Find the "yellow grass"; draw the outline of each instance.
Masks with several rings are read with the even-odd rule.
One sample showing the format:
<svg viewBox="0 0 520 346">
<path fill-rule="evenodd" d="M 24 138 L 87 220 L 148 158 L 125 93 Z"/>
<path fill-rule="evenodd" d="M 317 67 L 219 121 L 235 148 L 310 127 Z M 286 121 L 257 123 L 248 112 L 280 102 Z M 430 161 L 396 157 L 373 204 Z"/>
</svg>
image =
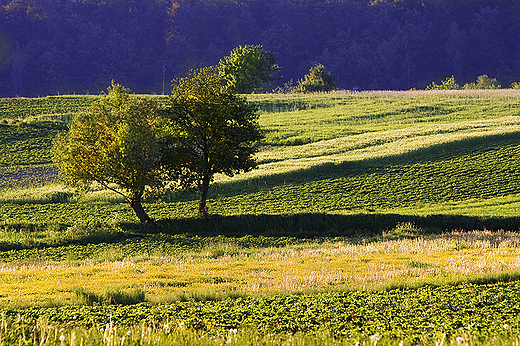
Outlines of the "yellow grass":
<svg viewBox="0 0 520 346">
<path fill-rule="evenodd" d="M 278 149 L 262 151 L 257 154 L 256 158 L 259 163 L 259 168 L 232 178 L 221 175 L 215 181 L 220 182 L 232 180 L 244 180 L 256 177 L 266 176 L 307 169 L 318 165 L 359 161 L 402 155 L 408 153 L 433 146 L 464 140 L 496 135 L 502 135 L 520 132 L 520 117 L 509 116 L 497 119 L 469 121 L 452 124 L 431 124 L 404 129 L 372 132 L 316 142 L 294 147 L 285 147 Z"/>
<path fill-rule="evenodd" d="M 373 289 L 394 284 L 411 285 L 430 282 L 435 283 L 450 282 L 455 278 L 481 276 L 506 272 L 520 272 L 520 234 L 512 233 L 473 232 L 461 234 L 455 232 L 430 239 L 405 239 L 354 245 L 344 241 L 313 245 L 258 249 L 244 254 L 214 258 L 209 254 L 186 253 L 178 257 L 163 257 L 96 263 L 88 261 L 79 265 L 47 264 L 3 265 L 0 269 L 0 302 L 5 304 L 11 302 L 41 303 L 49 300 L 65 302 L 71 298 L 73 289 L 80 286 L 90 291 L 101 293 L 108 287 L 125 289 L 135 287 L 143 289 L 151 301 L 161 301 L 165 296 L 187 292 L 241 292 L 249 294 L 260 294 L 272 292 L 291 292 L 303 290 L 344 289 Z"/>
</svg>

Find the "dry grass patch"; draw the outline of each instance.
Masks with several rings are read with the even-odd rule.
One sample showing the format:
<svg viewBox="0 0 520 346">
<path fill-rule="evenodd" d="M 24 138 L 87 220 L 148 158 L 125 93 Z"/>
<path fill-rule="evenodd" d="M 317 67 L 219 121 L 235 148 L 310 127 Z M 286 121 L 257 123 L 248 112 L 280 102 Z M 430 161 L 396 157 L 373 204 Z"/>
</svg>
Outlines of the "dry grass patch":
<svg viewBox="0 0 520 346">
<path fill-rule="evenodd" d="M 509 232 L 453 232 L 430 238 L 400 239 L 357 244 L 344 241 L 276 248 L 249 249 L 247 254 L 240 253 L 215 257 L 211 252 L 203 252 L 196 256 L 188 252 L 177 257 L 159 257 L 143 260 L 106 261 L 97 263 L 87 261 L 78 265 L 55 264 L 51 265 L 37 264 L 13 266 L 7 265 L 0 267 L 0 299 L 3 303 L 24 302 L 40 303 L 51 300 L 64 303 L 70 301 L 75 287 L 82 287 L 91 292 L 100 292 L 108 287 L 127 289 L 138 288 L 144 290 L 149 301 L 160 301 L 169 296 L 199 292 L 259 294 L 313 290 L 348 289 L 373 289 L 394 285 L 415 285 L 423 283 L 439 284 L 477 275 L 491 275 L 506 272 L 520 272 L 520 234 Z"/>
</svg>

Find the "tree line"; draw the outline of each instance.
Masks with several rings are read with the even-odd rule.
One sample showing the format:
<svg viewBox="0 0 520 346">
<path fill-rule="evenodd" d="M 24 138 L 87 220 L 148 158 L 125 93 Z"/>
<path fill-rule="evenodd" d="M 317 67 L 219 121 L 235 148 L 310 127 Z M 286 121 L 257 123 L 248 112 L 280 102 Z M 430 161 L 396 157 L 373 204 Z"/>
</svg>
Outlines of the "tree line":
<svg viewBox="0 0 520 346">
<path fill-rule="evenodd" d="M 517 39 L 520 35 L 520 2 L 513 0 L 264 0 L 111 0 L 0 0 L 0 97 L 34 96 L 63 93 L 99 94 L 113 78 L 138 93 L 169 93 L 172 79 L 186 76 L 190 69 L 215 65 L 235 47 L 249 45 L 261 45 L 275 56 L 280 69 L 266 91 L 285 85 L 295 84 L 314 66 L 322 64 L 335 76 L 338 88 L 350 89 L 355 85 L 362 89 L 424 89 L 433 81 L 453 76 L 463 84 L 473 82 L 484 73 L 506 87 L 520 79 L 520 45 Z"/>
</svg>

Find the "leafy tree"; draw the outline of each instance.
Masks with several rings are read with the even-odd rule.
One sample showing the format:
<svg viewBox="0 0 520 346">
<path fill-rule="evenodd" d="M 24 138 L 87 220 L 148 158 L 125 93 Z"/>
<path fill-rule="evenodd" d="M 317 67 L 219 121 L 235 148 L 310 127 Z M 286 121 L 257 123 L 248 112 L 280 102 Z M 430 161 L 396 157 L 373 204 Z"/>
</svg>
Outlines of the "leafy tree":
<svg viewBox="0 0 520 346">
<path fill-rule="evenodd" d="M 171 170 L 176 173 L 181 188 L 198 188 L 200 195 L 198 211 L 200 215 L 206 215 L 208 211 L 206 204 L 208 189 L 216 173 L 222 173 L 231 176 L 237 173 L 249 171 L 257 166 L 252 155 L 257 151 L 255 143 L 263 137 L 258 123 L 257 107 L 236 94 L 233 90 L 225 86 L 225 82 L 219 73 L 217 67 L 207 67 L 193 72 L 189 76 L 176 81 L 167 105 L 166 115 L 169 119 L 169 130 L 172 142 L 169 160 L 171 164 Z"/>
<path fill-rule="evenodd" d="M 427 86 L 426 90 L 459 90 L 460 88 L 459 84 L 456 82 L 454 76 L 452 76 L 441 82 L 440 86 L 434 82 L 433 82 L 428 86 Z"/>
<path fill-rule="evenodd" d="M 328 71 L 322 64 L 318 64 L 310 69 L 310 73 L 304 76 L 304 79 L 299 81 L 297 87 L 293 90 L 296 92 L 326 92 L 331 91 L 335 89 L 335 81 L 338 78 Z"/>
<path fill-rule="evenodd" d="M 163 186 L 163 176 L 162 161 L 163 155 L 161 141 L 159 137 L 160 129 L 157 104 L 149 99 L 130 96 L 129 90 L 118 84 L 112 82 L 112 86 L 108 88 L 108 93 L 86 111 L 76 115 L 68 133 L 58 137 L 54 145 L 54 159 L 66 184 L 78 189 L 87 190 L 96 183 L 123 196 L 134 211 L 141 222 L 151 222 L 152 220 L 142 207 L 141 200 L 146 188 L 157 188 Z"/>
<path fill-rule="evenodd" d="M 276 58 L 274 54 L 266 50 L 260 45 L 248 45 L 236 47 L 228 56 L 223 58 L 219 64 L 219 70 L 223 77 L 226 81 L 228 86 L 234 88 L 237 93 L 245 94 L 261 90 L 263 84 L 271 82 L 278 79 L 272 76 L 273 73 L 282 69 L 276 63 Z"/>
<path fill-rule="evenodd" d="M 464 85 L 464 89 L 499 89 L 502 87 L 501 86 L 495 78 L 491 78 L 487 75 L 485 74 L 478 77 L 476 83 L 468 83 Z"/>
</svg>

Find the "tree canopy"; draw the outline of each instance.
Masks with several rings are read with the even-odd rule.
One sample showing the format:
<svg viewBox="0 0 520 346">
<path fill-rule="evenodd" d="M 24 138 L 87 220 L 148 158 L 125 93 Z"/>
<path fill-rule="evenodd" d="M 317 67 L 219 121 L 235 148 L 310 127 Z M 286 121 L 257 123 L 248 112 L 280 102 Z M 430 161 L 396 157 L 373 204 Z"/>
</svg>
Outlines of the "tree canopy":
<svg viewBox="0 0 520 346">
<path fill-rule="evenodd" d="M 242 94 L 251 93 L 255 91 L 261 91 L 263 84 L 272 82 L 277 79 L 271 74 L 282 69 L 276 63 L 276 58 L 274 54 L 266 50 L 260 45 L 247 45 L 235 48 L 229 55 L 220 60 L 219 67 L 220 72 L 227 83 L 228 87 L 234 88 L 236 92 Z"/>
<path fill-rule="evenodd" d="M 450 76 L 452 77 L 447 78 L 443 81 L 441 81 L 441 84 L 437 84 L 433 82 L 425 89 L 430 90 L 458 90 L 460 89 L 460 85 L 456 82 L 454 76 Z"/>
<path fill-rule="evenodd" d="M 297 87 L 293 90 L 296 92 L 326 92 L 331 91 L 335 89 L 335 82 L 337 78 L 321 64 L 317 64 L 317 65 L 311 68 L 308 74 L 304 76 L 304 79 L 299 81 Z"/>
<path fill-rule="evenodd" d="M 499 89 L 502 87 L 501 86 L 495 78 L 491 78 L 487 75 L 485 74 L 478 77 L 476 82 L 470 83 L 468 83 L 464 85 L 464 89 Z"/>
<path fill-rule="evenodd" d="M 258 122 L 257 107 L 236 94 L 232 89 L 228 87 L 219 72 L 217 67 L 207 67 L 192 72 L 188 77 L 176 80 L 172 93 L 167 104 L 165 115 L 169 121 L 169 132 L 171 136 L 171 148 L 168 160 L 182 188 L 197 188 L 200 192 L 200 197 L 198 210 L 200 215 L 206 215 L 208 211 L 206 203 L 209 187 L 214 178 L 214 174 L 221 173 L 230 176 L 242 172 L 246 172 L 257 166 L 253 156 L 257 149 L 255 143 L 263 137 Z"/>
<path fill-rule="evenodd" d="M 87 191 L 96 183 L 121 195 L 130 205 L 141 222 L 151 222 L 152 220 L 142 207 L 141 200 L 146 188 L 159 188 L 164 184 L 163 154 L 160 136 L 161 130 L 157 104 L 150 99 L 131 96 L 127 88 L 113 82 L 107 93 L 101 100 L 93 105 L 85 112 L 76 115 L 68 133 L 58 136 L 54 146 L 54 159 L 59 169 L 61 177 L 67 185 Z"/>
<path fill-rule="evenodd" d="M 447 78 L 439 84 L 432 82 L 427 88 L 427 90 L 449 90 L 472 89 L 498 89 L 502 87 L 495 78 L 491 78 L 487 75 L 483 74 L 477 78 L 476 82 L 466 83 L 462 88 L 455 80 L 454 76 Z M 511 85 L 512 88 L 516 88 L 516 82 Z"/>
</svg>

